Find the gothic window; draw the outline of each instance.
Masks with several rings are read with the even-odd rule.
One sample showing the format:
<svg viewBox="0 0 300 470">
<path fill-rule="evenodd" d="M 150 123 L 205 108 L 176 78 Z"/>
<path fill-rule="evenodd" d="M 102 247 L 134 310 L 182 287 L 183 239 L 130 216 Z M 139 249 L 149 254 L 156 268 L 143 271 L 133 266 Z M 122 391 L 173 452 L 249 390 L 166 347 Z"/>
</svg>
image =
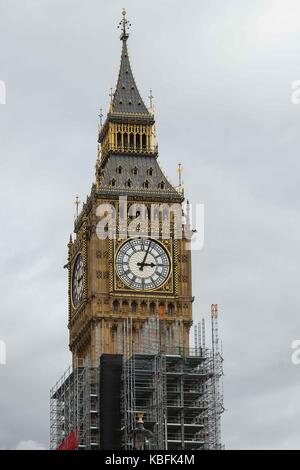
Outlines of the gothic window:
<svg viewBox="0 0 300 470">
<path fill-rule="evenodd" d="M 140 139 L 140 134 L 136 134 L 136 148 L 139 149 L 140 149 L 140 144 L 141 146 Z"/>
<path fill-rule="evenodd" d="M 147 174 L 150 176 L 154 175 L 153 174 L 153 168 L 149 168 L 147 171 Z"/>
<path fill-rule="evenodd" d="M 128 146 L 128 135 L 129 134 L 125 133 L 124 132 L 123 139 L 124 148 L 127 148 Z"/>
<path fill-rule="evenodd" d="M 120 132 L 118 132 L 117 135 L 117 146 L 120 147 L 121 147 L 122 143 L 122 136 Z"/>
<path fill-rule="evenodd" d="M 150 188 L 149 187 L 149 182 L 147 179 L 145 182 L 144 180 L 143 187 L 146 189 Z"/>
<path fill-rule="evenodd" d="M 127 187 L 130 188 L 131 186 L 131 182 L 130 178 L 127 182 Z"/>
<path fill-rule="evenodd" d="M 143 134 L 142 137 L 142 148 L 145 149 L 146 147 L 147 142 L 147 138 L 145 134 Z"/>
<path fill-rule="evenodd" d="M 118 167 L 117 168 L 117 172 L 118 174 L 122 174 L 122 167 L 120 166 Z"/>
<path fill-rule="evenodd" d="M 175 309 L 174 304 L 170 303 L 168 305 L 168 311 L 167 309 L 168 315 L 172 315 L 173 314 Z"/>
<path fill-rule="evenodd" d="M 133 175 L 137 175 L 138 173 L 138 168 L 136 167 L 134 167 L 132 171 Z"/>
<path fill-rule="evenodd" d="M 114 187 L 116 186 L 116 180 L 113 178 L 111 181 L 111 186 Z"/>
<path fill-rule="evenodd" d="M 159 184 L 159 188 L 162 189 L 166 188 L 165 187 L 165 185 L 164 181 L 161 181 Z"/>
<path fill-rule="evenodd" d="M 150 305 L 150 314 L 153 314 L 151 315 L 155 314 L 156 308 L 156 306 L 154 302 L 151 302 Z"/>
<path fill-rule="evenodd" d="M 133 133 L 130 133 L 129 140 L 130 149 L 131 148 L 135 147 L 134 146 L 134 137 Z"/>
</svg>

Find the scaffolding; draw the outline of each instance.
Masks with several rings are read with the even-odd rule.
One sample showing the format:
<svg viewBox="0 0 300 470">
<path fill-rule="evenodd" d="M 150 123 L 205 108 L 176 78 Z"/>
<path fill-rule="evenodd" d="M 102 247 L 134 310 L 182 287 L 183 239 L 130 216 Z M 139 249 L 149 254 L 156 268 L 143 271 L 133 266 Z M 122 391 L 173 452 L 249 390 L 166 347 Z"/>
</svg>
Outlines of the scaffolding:
<svg viewBox="0 0 300 470">
<path fill-rule="evenodd" d="M 182 324 L 178 322 L 176 333 L 177 342 L 171 346 L 166 339 L 166 326 L 164 321 L 158 318 L 150 318 L 141 328 L 141 343 L 138 349 L 133 343 L 132 321 L 125 319 L 124 330 L 124 347 L 122 381 L 122 427 L 124 431 L 122 445 L 124 449 L 132 449 L 133 444 L 131 436 L 135 425 L 135 417 L 142 412 L 144 416 L 145 428 L 154 433 L 154 448 L 159 450 L 168 449 L 179 449 L 200 450 L 221 449 L 221 415 L 224 410 L 222 388 L 220 384 L 223 375 L 222 364 L 223 360 L 219 348 L 217 305 L 211 307 L 212 334 L 212 348 L 206 348 L 206 342 L 205 323 L 204 319 L 194 327 L 195 335 L 194 348 L 183 348 L 182 331 Z"/>
<path fill-rule="evenodd" d="M 100 448 L 100 440 L 98 410 L 99 370 L 78 359 L 74 367 L 69 367 L 56 384 L 50 391 L 50 449 L 54 450 L 62 448 L 68 449 L 68 441 L 73 434 L 76 443 L 76 448 L 81 449 L 95 450 Z"/>
<path fill-rule="evenodd" d="M 113 392 L 101 382 L 100 365 L 93 367 L 87 362 L 77 361 L 72 368 L 68 369 L 51 391 L 50 410 L 50 449 L 68 448 L 68 440 L 71 435 L 76 435 L 76 448 L 84 450 L 100 449 L 102 442 L 100 438 L 101 420 L 100 398 L 117 391 L 120 414 L 118 424 L 120 435 L 120 448 L 129 450 L 134 448 L 133 436 L 137 416 L 143 415 L 145 429 L 152 432 L 151 449 L 163 450 L 170 449 L 203 450 L 222 449 L 221 434 L 221 416 L 224 410 L 222 384 L 223 366 L 218 329 L 218 305 L 211 305 L 211 347 L 206 346 L 205 320 L 203 320 L 194 326 L 194 348 L 183 347 L 183 320 L 176 320 L 172 329 L 163 317 L 151 317 L 139 324 L 139 336 L 136 335 L 136 324 L 131 317 L 126 319 L 118 326 L 118 351 L 120 359 L 120 384 Z"/>
</svg>

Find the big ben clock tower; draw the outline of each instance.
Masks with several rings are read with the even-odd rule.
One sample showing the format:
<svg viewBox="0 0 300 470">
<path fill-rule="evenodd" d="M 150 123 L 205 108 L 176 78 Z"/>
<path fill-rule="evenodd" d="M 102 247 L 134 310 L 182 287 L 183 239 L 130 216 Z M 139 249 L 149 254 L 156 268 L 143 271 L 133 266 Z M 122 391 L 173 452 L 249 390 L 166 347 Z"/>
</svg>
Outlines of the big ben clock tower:
<svg viewBox="0 0 300 470">
<path fill-rule="evenodd" d="M 164 337 L 163 342 L 165 347 L 176 344 L 189 347 L 189 332 L 192 320 L 191 258 L 187 240 L 184 235 L 178 235 L 182 226 L 182 216 L 183 190 L 172 186 L 161 169 L 158 160 L 158 149 L 155 139 L 155 121 L 152 107 L 147 108 L 138 90 L 131 68 L 127 46 L 129 23 L 124 12 L 120 23 L 122 48 L 120 66 L 116 89 L 111 95 L 111 102 L 105 122 L 99 125 L 98 154 L 96 165 L 96 179 L 89 196 L 75 222 L 75 237 L 70 239 L 68 246 L 70 347 L 74 360 L 84 359 L 95 365 L 101 354 L 122 354 L 124 342 L 124 320 L 130 318 L 134 343 L 137 351 L 142 347 L 141 341 L 143 326 L 149 318 L 158 318 L 163 326 Z"/>
<path fill-rule="evenodd" d="M 68 308 L 69 346 L 72 353 L 72 364 L 50 391 L 50 440 L 52 449 L 67 450 L 73 449 L 92 450 L 136 449 L 181 450 L 222 449 L 220 419 L 223 410 L 222 389 L 220 385 L 222 374 L 222 359 L 219 348 L 217 304 L 211 306 L 212 348 L 206 346 L 204 321 L 194 326 L 195 335 L 193 347 L 189 346 L 189 335 L 192 322 L 191 255 L 191 235 L 188 204 L 184 205 L 184 197 L 181 179 L 177 189 L 170 183 L 159 165 L 153 107 L 147 108 L 138 90 L 131 68 L 127 46 L 129 23 L 123 10 L 123 18 L 120 23 L 122 48 L 118 80 L 105 121 L 100 118 L 95 179 L 89 196 L 75 219 L 74 234 L 68 242 Z"/>
</svg>

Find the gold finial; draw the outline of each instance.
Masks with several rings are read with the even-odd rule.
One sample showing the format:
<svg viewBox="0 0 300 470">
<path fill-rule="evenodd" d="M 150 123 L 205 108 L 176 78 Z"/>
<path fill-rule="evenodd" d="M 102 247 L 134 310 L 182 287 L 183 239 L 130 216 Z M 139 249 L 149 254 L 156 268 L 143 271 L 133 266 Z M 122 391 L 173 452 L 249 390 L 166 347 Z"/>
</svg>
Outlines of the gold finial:
<svg viewBox="0 0 300 470">
<path fill-rule="evenodd" d="M 179 175 L 179 183 L 178 190 L 182 195 L 184 191 L 183 179 L 182 175 L 183 171 L 183 168 L 181 163 L 178 163 L 178 166 L 177 171 Z"/>
<path fill-rule="evenodd" d="M 122 19 L 119 23 L 118 28 L 122 28 L 122 32 L 120 38 L 121 40 L 125 41 L 127 40 L 129 36 L 128 31 L 131 25 L 131 24 L 126 17 L 126 11 L 124 7 L 122 13 L 123 17 Z"/>
<path fill-rule="evenodd" d="M 74 202 L 74 203 L 76 207 L 76 218 L 78 218 L 79 212 L 79 207 L 81 203 L 81 201 L 80 201 L 78 196 L 76 196 L 76 198 Z"/>
</svg>

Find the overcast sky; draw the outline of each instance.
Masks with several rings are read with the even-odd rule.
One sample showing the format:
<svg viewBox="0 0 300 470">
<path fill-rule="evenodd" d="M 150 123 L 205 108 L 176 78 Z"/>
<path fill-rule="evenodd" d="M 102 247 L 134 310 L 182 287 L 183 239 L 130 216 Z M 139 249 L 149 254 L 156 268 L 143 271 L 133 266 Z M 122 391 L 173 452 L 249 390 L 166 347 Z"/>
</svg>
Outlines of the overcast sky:
<svg viewBox="0 0 300 470">
<path fill-rule="evenodd" d="M 291 104 L 291 83 L 300 78 L 300 4 L 298 0 L 157 0 L 152 2 L 87 0 L 0 0 L 0 79 L 6 83 L 6 105 L 0 105 L 1 296 L 0 339 L 7 344 L 7 366 L 0 366 L 0 448 L 47 448 L 49 441 L 49 389 L 69 365 L 67 318 L 67 273 L 63 269 L 67 254 L 66 246 L 73 224 L 75 195 L 85 200 L 94 177 L 99 106 L 107 111 L 110 87 L 116 84 L 121 48 L 117 26 L 124 5 L 132 23 L 129 51 L 135 79 L 146 102 L 150 87 L 154 93 L 160 157 L 164 170 L 176 184 L 176 163 L 183 162 L 186 194 L 192 203 L 205 203 L 205 245 L 203 251 L 193 253 L 194 293 L 194 317 L 209 316 L 210 303 L 218 303 L 225 362 L 223 438 L 226 448 L 275 449 L 300 448 L 300 367 L 291 364 L 291 341 L 300 338 L 299 293 L 300 256 L 299 188 L 300 106 Z"/>
</svg>

